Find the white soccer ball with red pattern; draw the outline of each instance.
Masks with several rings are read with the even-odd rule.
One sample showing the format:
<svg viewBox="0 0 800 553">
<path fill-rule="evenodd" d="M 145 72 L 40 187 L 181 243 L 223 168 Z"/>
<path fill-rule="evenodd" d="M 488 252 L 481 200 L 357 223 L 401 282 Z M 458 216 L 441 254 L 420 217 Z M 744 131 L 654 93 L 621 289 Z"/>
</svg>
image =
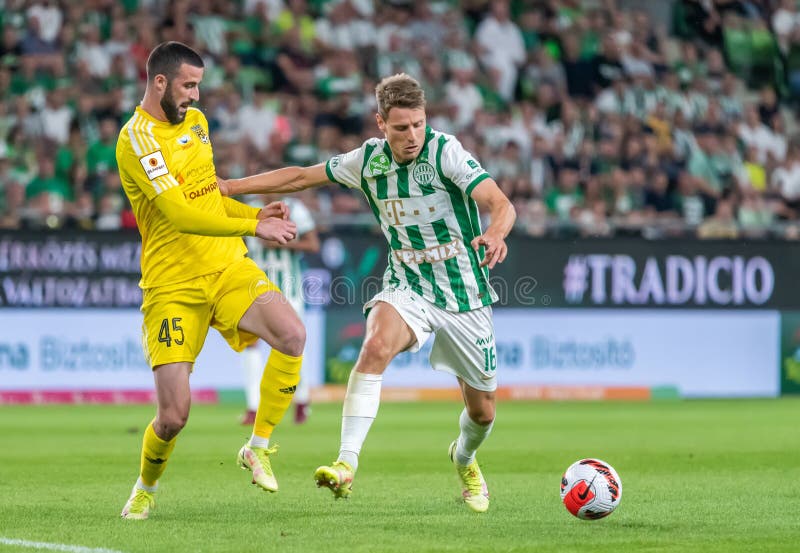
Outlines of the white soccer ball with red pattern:
<svg viewBox="0 0 800 553">
<path fill-rule="evenodd" d="M 611 465 L 599 459 L 582 459 L 572 464 L 565 472 L 561 480 L 561 498 L 566 508 L 572 515 L 585 520 L 593 520 L 605 517 L 612 513 L 619 504 L 622 493 L 621 479 Z"/>
</svg>

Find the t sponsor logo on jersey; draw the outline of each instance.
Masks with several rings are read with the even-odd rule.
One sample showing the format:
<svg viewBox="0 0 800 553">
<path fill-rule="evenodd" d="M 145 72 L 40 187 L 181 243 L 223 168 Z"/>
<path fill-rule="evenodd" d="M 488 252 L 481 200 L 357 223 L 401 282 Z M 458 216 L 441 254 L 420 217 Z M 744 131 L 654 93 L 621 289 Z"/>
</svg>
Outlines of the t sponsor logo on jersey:
<svg viewBox="0 0 800 553">
<path fill-rule="evenodd" d="M 205 131 L 200 124 L 196 124 L 190 128 L 198 137 L 203 144 L 209 144 L 209 140 L 208 136 Z"/>
<path fill-rule="evenodd" d="M 416 182 L 421 185 L 426 185 L 431 183 L 435 176 L 435 169 L 428 163 L 418 163 L 411 174 Z"/>
<path fill-rule="evenodd" d="M 462 252 L 463 249 L 461 240 L 455 240 L 448 243 L 435 246 L 421 250 L 411 249 L 404 249 L 394 250 L 394 254 L 397 260 L 405 264 L 412 264 L 431 263 L 443 261 L 456 257 Z"/>
<path fill-rule="evenodd" d="M 159 150 L 157 151 L 142 157 L 139 160 L 148 178 L 151 180 L 169 173 L 169 171 L 166 165 L 162 152 Z"/>
<path fill-rule="evenodd" d="M 478 169 L 479 166 L 476 161 L 472 159 L 468 159 L 467 162 L 468 167 L 469 167 L 472 169 Z"/>
<path fill-rule="evenodd" d="M 397 199 L 383 200 L 385 216 L 389 219 L 389 223 L 394 226 L 399 226 L 405 224 L 404 220 L 407 216 L 412 217 L 418 217 L 425 214 L 429 215 L 436 212 L 436 205 L 430 205 L 426 206 L 411 199 L 405 200 Z M 410 208 L 405 208 L 405 201 L 411 204 Z"/>
<path fill-rule="evenodd" d="M 391 163 L 387 155 L 383 153 L 380 153 L 369 160 L 368 167 L 370 172 L 372 176 L 375 176 L 386 173 L 389 169 L 391 165 Z"/>
</svg>

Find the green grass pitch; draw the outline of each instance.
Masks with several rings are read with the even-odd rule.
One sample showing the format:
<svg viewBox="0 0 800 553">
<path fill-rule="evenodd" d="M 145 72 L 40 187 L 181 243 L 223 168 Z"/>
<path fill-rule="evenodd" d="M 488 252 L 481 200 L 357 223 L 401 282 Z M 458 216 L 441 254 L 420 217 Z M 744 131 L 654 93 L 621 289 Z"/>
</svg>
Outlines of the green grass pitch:
<svg viewBox="0 0 800 553">
<path fill-rule="evenodd" d="M 456 477 L 445 452 L 456 435 L 459 404 L 383 404 L 363 451 L 352 499 L 334 502 L 329 491 L 316 489 L 311 478 L 315 468 L 334 459 L 339 445 L 340 404 L 316 405 L 308 424 L 299 427 L 286 420 L 272 438 L 281 448 L 273 463 L 281 490 L 272 496 L 251 485 L 249 475 L 235 466 L 235 455 L 250 431 L 237 424 L 238 406 L 195 406 L 161 483 L 156 509 L 148 521 L 123 521 L 118 516 L 137 474 L 142 428 L 152 417 L 153 407 L 84 406 L 0 407 L 0 537 L 129 552 L 442 552 L 569 551 L 582 552 L 665 552 L 798 551 L 800 540 L 800 397 L 777 400 L 661 401 L 649 403 L 500 403 L 496 427 L 478 457 L 490 488 L 492 504 L 487 515 L 472 514 L 460 503 Z M 596 455 L 615 466 L 624 485 L 621 505 L 609 519 L 582 522 L 568 514 L 559 500 L 560 475 L 573 460 Z M 2 551 L 31 550 L 0 544 Z"/>
</svg>

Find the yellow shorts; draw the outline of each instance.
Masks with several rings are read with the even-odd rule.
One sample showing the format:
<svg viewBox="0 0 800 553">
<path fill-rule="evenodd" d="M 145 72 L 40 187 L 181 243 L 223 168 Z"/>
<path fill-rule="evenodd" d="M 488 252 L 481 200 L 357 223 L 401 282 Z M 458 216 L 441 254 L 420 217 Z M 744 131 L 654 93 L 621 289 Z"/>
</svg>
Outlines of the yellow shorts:
<svg viewBox="0 0 800 553">
<path fill-rule="evenodd" d="M 264 272 L 249 258 L 244 258 L 228 266 L 224 271 L 206 275 L 173 285 L 163 286 L 144 290 L 141 310 L 144 315 L 142 338 L 146 358 L 151 367 L 176 362 L 194 362 L 202 349 L 209 327 L 215 327 L 235 351 L 240 351 L 257 340 L 257 336 L 238 329 L 240 319 L 258 296 L 272 290 L 280 292 L 279 288 L 270 281 Z"/>
</svg>

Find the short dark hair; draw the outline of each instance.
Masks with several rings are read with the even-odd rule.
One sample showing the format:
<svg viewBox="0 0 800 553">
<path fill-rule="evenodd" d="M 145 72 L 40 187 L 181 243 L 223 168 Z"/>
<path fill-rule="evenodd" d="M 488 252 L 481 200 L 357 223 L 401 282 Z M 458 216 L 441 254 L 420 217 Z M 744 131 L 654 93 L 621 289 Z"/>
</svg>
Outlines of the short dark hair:
<svg viewBox="0 0 800 553">
<path fill-rule="evenodd" d="M 175 77 L 181 65 L 185 63 L 194 67 L 203 68 L 204 63 L 200 55 L 194 50 L 188 46 L 182 43 L 174 41 L 168 41 L 160 44 L 153 49 L 150 54 L 146 63 L 148 82 L 152 82 L 156 75 L 163 74 L 170 80 Z"/>
<path fill-rule="evenodd" d="M 376 98 L 378 106 L 378 112 L 385 121 L 388 117 L 389 111 L 394 107 L 401 108 L 420 109 L 424 109 L 426 104 L 424 92 L 418 81 L 403 72 L 392 76 L 387 77 L 381 80 L 376 87 Z"/>
</svg>

